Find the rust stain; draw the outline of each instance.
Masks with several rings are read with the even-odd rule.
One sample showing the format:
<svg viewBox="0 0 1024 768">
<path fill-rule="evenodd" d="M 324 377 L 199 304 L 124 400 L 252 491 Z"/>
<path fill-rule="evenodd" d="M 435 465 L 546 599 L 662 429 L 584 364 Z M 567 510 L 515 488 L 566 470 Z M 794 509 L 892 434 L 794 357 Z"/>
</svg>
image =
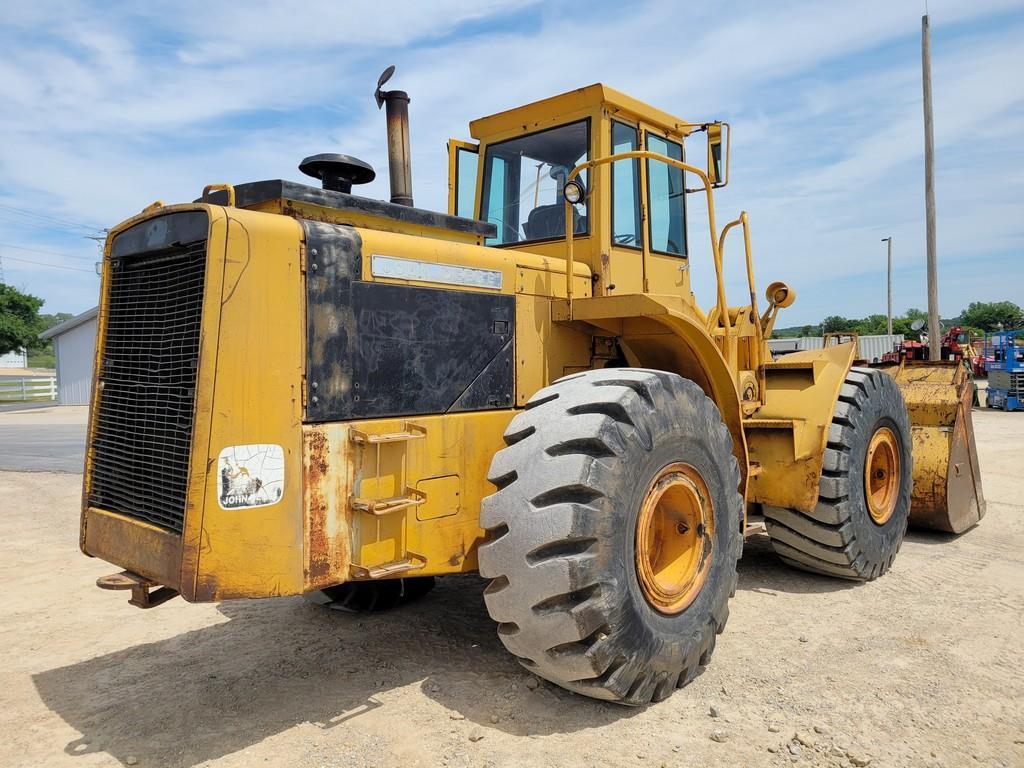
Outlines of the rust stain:
<svg viewBox="0 0 1024 768">
<path fill-rule="evenodd" d="M 453 566 L 457 566 L 465 559 L 466 555 L 465 542 L 461 540 L 458 545 L 458 550 L 452 553 L 452 555 L 449 559 L 449 565 Z"/>
<path fill-rule="evenodd" d="M 985 505 L 970 413 L 973 387 L 969 376 L 961 364 L 948 361 L 904 361 L 892 374 L 903 393 L 912 427 L 913 484 L 910 517 L 913 525 L 958 533 L 978 522 L 984 513 Z"/>
<path fill-rule="evenodd" d="M 307 526 L 307 552 L 305 568 L 305 579 L 308 584 L 322 584 L 331 574 L 331 542 L 328 533 L 328 500 L 325 494 L 325 485 L 328 481 L 329 469 L 329 446 L 326 436 L 320 431 L 314 430 L 307 433 L 303 482 L 307 497 L 306 508 L 308 517 Z"/>
<path fill-rule="evenodd" d="M 195 602 L 207 602 L 216 601 L 225 597 L 219 593 L 219 586 L 218 581 L 215 575 L 211 573 L 201 573 L 197 580 L 195 598 Z"/>
</svg>

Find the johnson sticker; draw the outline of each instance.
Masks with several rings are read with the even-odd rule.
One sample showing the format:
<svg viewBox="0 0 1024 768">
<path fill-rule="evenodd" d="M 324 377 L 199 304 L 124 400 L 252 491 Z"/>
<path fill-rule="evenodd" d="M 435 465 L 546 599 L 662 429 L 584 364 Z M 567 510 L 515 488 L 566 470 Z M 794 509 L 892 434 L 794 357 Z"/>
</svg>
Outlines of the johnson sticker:
<svg viewBox="0 0 1024 768">
<path fill-rule="evenodd" d="M 282 496 L 284 489 L 284 452 L 282 446 L 271 444 L 252 444 L 225 447 L 220 453 L 218 464 L 218 500 L 223 509 L 241 509 L 258 507 L 276 503 Z"/>
</svg>

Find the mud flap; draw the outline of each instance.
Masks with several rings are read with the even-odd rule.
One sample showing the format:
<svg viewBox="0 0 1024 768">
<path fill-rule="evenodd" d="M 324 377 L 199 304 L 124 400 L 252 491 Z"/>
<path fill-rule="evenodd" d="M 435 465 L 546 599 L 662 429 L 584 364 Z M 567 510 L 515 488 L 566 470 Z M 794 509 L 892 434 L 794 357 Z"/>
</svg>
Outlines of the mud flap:
<svg viewBox="0 0 1024 768">
<path fill-rule="evenodd" d="M 913 489 L 909 523 L 918 527 L 961 533 L 979 522 L 986 510 L 977 455 L 971 412 L 973 387 L 970 375 L 961 363 L 948 361 L 904 361 L 898 365 L 878 366 L 894 378 L 902 392 L 911 422 L 913 461 Z"/>
</svg>

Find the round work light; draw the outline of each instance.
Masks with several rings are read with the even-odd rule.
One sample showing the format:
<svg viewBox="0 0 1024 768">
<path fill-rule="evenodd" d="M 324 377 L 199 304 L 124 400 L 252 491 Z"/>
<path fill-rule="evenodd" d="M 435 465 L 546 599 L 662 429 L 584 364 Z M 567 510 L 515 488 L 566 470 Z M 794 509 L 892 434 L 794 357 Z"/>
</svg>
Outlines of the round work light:
<svg viewBox="0 0 1024 768">
<path fill-rule="evenodd" d="M 585 196 L 585 190 L 583 184 L 577 179 L 573 179 L 565 184 L 563 192 L 565 199 L 570 203 L 575 205 L 582 202 Z"/>
</svg>

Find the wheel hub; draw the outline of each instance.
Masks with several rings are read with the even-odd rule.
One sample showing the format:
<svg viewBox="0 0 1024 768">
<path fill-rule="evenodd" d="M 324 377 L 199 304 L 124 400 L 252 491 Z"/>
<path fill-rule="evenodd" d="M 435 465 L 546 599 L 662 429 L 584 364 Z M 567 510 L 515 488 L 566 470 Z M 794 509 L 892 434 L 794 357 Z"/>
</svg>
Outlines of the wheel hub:
<svg viewBox="0 0 1024 768">
<path fill-rule="evenodd" d="M 875 524 L 882 525 L 888 521 L 895 510 L 899 495 L 900 477 L 900 457 L 897 440 L 893 431 L 887 427 L 881 427 L 874 433 L 868 447 L 864 473 L 865 495 L 870 516 Z"/>
<path fill-rule="evenodd" d="M 678 462 L 664 467 L 653 479 L 644 497 L 638 518 L 635 551 L 637 573 L 642 592 L 651 606 L 663 614 L 677 614 L 689 606 L 700 591 L 710 570 L 714 528 L 714 512 L 710 494 L 699 472 L 689 464 Z"/>
</svg>

